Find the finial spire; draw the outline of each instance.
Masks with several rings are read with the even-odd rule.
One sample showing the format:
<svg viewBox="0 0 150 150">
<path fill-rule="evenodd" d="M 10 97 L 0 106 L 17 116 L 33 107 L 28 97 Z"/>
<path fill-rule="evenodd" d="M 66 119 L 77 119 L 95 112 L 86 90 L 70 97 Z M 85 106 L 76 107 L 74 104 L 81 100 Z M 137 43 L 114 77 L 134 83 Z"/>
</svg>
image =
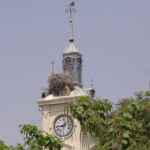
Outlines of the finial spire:
<svg viewBox="0 0 150 150">
<path fill-rule="evenodd" d="M 70 1 L 67 9 L 67 13 L 69 17 L 69 23 L 71 31 L 71 36 L 70 34 L 71 38 L 70 36 L 69 40 L 71 42 L 75 41 L 74 40 L 74 23 L 73 16 L 76 11 L 75 6 L 75 1 L 72 0 L 71 3 Z"/>
</svg>

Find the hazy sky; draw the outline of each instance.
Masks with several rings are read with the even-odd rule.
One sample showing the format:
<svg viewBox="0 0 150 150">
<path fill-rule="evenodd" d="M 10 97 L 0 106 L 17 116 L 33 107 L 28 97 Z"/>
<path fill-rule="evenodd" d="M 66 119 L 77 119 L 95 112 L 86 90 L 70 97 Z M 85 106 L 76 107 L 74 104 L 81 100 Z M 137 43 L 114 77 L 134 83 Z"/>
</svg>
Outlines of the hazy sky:
<svg viewBox="0 0 150 150">
<path fill-rule="evenodd" d="M 68 21 L 65 12 L 65 8 L 67 0 L 0 0 L 0 92 L 0 138 L 1 138 L 11 144 L 14 144 L 20 141 L 18 125 L 24 123 L 35 123 L 40 124 L 41 117 L 38 109 L 37 102 L 40 97 L 41 89 L 47 85 L 47 78 L 51 67 L 50 62 L 55 59 L 55 68 L 59 73 L 61 70 L 62 55 L 63 49 L 68 45 L 68 36 L 69 30 Z M 84 71 L 83 78 L 85 86 L 89 86 L 92 79 L 94 80 L 94 85 L 97 91 L 97 96 L 112 98 L 113 102 L 122 97 L 131 96 L 136 91 L 148 88 L 148 82 L 150 78 L 150 0 L 78 0 L 77 5 L 78 12 L 76 15 L 76 33 L 75 31 L 77 46 L 80 48 L 84 58 Z"/>
</svg>

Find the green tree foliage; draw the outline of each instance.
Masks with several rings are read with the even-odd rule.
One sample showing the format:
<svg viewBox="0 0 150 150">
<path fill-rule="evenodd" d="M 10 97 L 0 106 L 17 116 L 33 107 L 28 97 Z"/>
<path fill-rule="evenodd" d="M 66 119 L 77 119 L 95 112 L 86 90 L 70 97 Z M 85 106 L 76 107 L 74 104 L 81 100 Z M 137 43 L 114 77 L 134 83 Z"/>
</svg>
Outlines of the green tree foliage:
<svg viewBox="0 0 150 150">
<path fill-rule="evenodd" d="M 9 150 L 25 150 L 24 146 L 20 144 L 19 143 L 16 147 L 11 146 L 10 145 Z"/>
<path fill-rule="evenodd" d="M 25 141 L 24 145 L 28 148 L 26 149 L 33 150 L 40 150 L 44 149 L 51 150 L 60 150 L 62 146 L 61 141 L 57 138 L 49 134 L 45 133 L 44 133 L 35 126 L 28 124 L 29 125 L 25 125 L 21 126 L 21 132 L 24 136 L 24 141 Z"/>
<path fill-rule="evenodd" d="M 19 126 L 21 127 L 21 131 L 20 131 L 21 133 L 24 137 L 24 143 L 23 145 L 19 144 L 15 147 L 6 145 L 3 141 L 0 141 L 0 150 L 46 150 L 44 149 L 49 150 L 60 150 L 62 146 L 62 142 L 57 138 L 49 134 L 45 133 L 44 133 L 40 130 L 36 127 L 38 126 L 28 124 L 26 125 Z"/>
<path fill-rule="evenodd" d="M 149 95 L 150 97 L 150 91 L 145 91 L 147 92 L 141 92 L 137 93 L 134 97 L 123 99 L 119 102 L 120 103 L 114 107 L 116 108 L 113 108 L 111 102 L 108 100 L 102 99 L 96 100 L 92 100 L 87 97 L 81 97 L 78 101 L 71 105 L 71 112 L 75 118 L 77 118 L 81 124 L 82 129 L 84 133 L 89 133 L 97 139 L 97 141 L 96 150 L 149 150 L 150 148 L 150 100 Z"/>
<path fill-rule="evenodd" d="M 4 142 L 0 140 L 0 150 L 9 150 L 9 148 Z"/>
</svg>

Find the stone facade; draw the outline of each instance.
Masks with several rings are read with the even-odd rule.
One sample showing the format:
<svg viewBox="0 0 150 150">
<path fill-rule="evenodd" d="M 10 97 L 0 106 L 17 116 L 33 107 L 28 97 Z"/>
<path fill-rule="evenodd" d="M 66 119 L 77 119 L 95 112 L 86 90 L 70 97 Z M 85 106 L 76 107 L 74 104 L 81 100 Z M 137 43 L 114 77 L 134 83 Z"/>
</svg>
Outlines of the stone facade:
<svg viewBox="0 0 150 150">
<path fill-rule="evenodd" d="M 54 129 L 54 123 L 56 118 L 60 115 L 62 115 L 66 113 L 72 117 L 70 113 L 66 111 L 70 104 L 71 103 L 79 98 L 77 97 L 71 96 L 53 97 L 49 96 L 45 98 L 40 100 L 38 103 L 41 111 L 42 117 L 42 127 L 43 131 L 57 136 Z M 76 119 L 72 118 L 73 120 L 73 129 L 69 136 L 61 139 L 63 142 L 63 149 L 61 150 L 92 150 L 94 146 L 94 141 L 88 136 L 84 136 L 83 138 L 82 134 L 80 124 Z"/>
</svg>

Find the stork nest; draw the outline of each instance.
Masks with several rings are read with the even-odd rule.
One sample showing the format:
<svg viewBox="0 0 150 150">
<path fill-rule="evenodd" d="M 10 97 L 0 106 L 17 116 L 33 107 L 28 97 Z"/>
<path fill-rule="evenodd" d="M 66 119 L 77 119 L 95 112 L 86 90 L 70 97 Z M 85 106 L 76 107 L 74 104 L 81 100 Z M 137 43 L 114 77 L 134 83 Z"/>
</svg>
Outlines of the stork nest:
<svg viewBox="0 0 150 150">
<path fill-rule="evenodd" d="M 48 81 L 49 85 L 48 89 L 48 93 L 53 95 L 56 96 L 62 96 L 69 95 L 72 90 L 73 92 L 74 86 L 73 81 L 71 77 L 69 75 L 61 74 L 54 74 L 50 76 L 49 75 Z"/>
</svg>

